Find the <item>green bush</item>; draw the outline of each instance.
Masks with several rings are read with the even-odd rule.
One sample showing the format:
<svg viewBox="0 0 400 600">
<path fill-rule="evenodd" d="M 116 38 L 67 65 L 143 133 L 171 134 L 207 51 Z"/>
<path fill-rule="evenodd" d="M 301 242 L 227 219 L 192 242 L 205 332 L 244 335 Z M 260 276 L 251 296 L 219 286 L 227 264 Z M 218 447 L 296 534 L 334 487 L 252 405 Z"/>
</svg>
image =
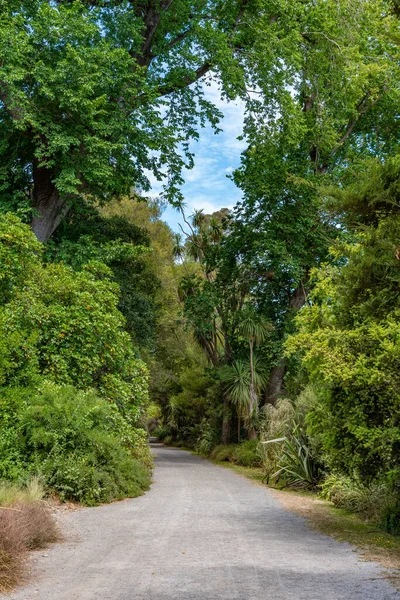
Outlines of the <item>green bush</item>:
<svg viewBox="0 0 400 600">
<path fill-rule="evenodd" d="M 260 446 L 258 440 L 246 440 L 240 444 L 235 446 L 232 458 L 232 461 L 240 465 L 251 467 L 258 467 L 262 465 L 262 458 Z"/>
<path fill-rule="evenodd" d="M 0 385 L 13 386 L 29 386 L 36 375 L 41 375 L 60 384 L 67 384 L 83 389 L 95 387 L 104 398 L 118 404 L 120 410 L 134 422 L 140 419 L 147 403 L 148 372 L 146 366 L 136 355 L 129 334 L 124 330 L 125 320 L 118 308 L 119 286 L 111 281 L 112 273 L 108 267 L 97 262 L 88 263 L 79 273 L 62 264 L 44 264 L 41 258 L 41 248 L 32 232 L 13 215 L 0 216 Z"/>
<path fill-rule="evenodd" d="M 18 217 L 10 213 L 0 216 L 0 304 L 7 302 L 17 289 L 24 285 L 26 277 L 26 273 L 34 271 L 40 262 L 40 256 L 43 247 L 36 239 L 30 230 L 28 225 L 23 224 Z"/>
<path fill-rule="evenodd" d="M 262 463 L 262 458 L 259 443 L 257 440 L 248 440 L 239 444 L 219 445 L 214 448 L 209 455 L 210 458 L 219 462 L 228 461 L 239 465 L 251 467 L 259 467 Z"/>
<path fill-rule="evenodd" d="M 27 472 L 27 458 L 24 453 L 23 440 L 19 424 L 20 413 L 24 408 L 29 399 L 36 393 L 37 389 L 33 387 L 0 388 L 0 480 L 6 481 L 17 482 L 23 484 L 28 482 L 29 478 L 29 472 Z"/>
<path fill-rule="evenodd" d="M 168 426 L 164 425 L 160 425 L 155 429 L 153 430 L 152 434 L 153 436 L 158 438 L 159 441 L 164 441 L 167 436 L 169 436 L 169 430 Z"/>
<path fill-rule="evenodd" d="M 216 438 L 217 438 L 215 430 L 206 419 L 203 419 L 200 424 L 199 428 L 199 433 L 198 437 L 194 446 L 196 452 L 204 456 L 208 456 L 214 447 L 216 443 Z"/>
<path fill-rule="evenodd" d="M 396 535 L 400 535 L 400 504 L 398 496 L 386 481 L 376 481 L 367 485 L 361 482 L 339 474 L 330 474 L 320 486 L 321 490 L 320 494 L 322 498 L 332 501 L 337 506 L 344 509 L 358 514 L 365 519 L 369 520 L 378 524 L 386 531 Z"/>
<path fill-rule="evenodd" d="M 60 386 L 51 382 L 42 382 L 38 388 L 31 388 L 8 390 L 3 389 L 0 394 L 1 401 L 0 406 L 8 406 L 8 412 L 0 409 L 0 418 L 6 414 L 13 413 L 10 442 L 0 460 L 0 471 L 11 479 L 16 479 L 24 473 L 40 474 L 46 485 L 58 492 L 62 500 L 74 500 L 91 505 L 140 494 L 149 487 L 152 462 L 149 449 L 146 442 L 147 434 L 142 430 L 135 429 L 121 414 L 115 404 L 100 398 L 94 390 L 83 392 L 71 386 Z M 14 473 L 9 466 L 14 456 L 20 457 L 21 468 Z"/>
<path fill-rule="evenodd" d="M 41 473 L 46 484 L 56 490 L 63 499 L 72 499 L 91 504 L 139 494 L 148 487 L 152 462 L 147 443 L 147 433 L 133 427 L 142 419 L 147 402 L 148 375 L 146 365 L 136 356 L 130 336 L 124 329 L 125 321 L 118 309 L 119 288 L 110 278 L 111 272 L 106 266 L 96 262 L 88 263 L 79 273 L 62 264 L 43 264 L 42 248 L 29 228 L 12 215 L 2 215 L 0 222 L 0 478 L 23 482 L 32 474 Z"/>
<path fill-rule="evenodd" d="M 234 445 L 218 445 L 212 450 L 210 454 L 210 458 L 219 462 L 227 461 L 232 462 L 234 453 L 236 446 Z"/>
</svg>

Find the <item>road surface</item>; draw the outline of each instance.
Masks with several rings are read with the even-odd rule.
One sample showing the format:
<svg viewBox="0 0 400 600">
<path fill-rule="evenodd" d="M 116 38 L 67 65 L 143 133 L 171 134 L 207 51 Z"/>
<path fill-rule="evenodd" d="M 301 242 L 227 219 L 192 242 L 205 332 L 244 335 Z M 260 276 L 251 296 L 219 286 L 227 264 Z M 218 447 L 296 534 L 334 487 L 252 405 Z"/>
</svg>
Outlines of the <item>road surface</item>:
<svg viewBox="0 0 400 600">
<path fill-rule="evenodd" d="M 96 508 L 89 508 L 67 513 L 62 517 L 67 541 L 34 554 L 34 566 L 30 585 L 6 597 L 15 600 L 400 600 L 400 595 L 382 575 L 382 568 L 374 563 L 363 562 L 349 545 L 340 543 L 309 529 L 305 521 L 283 509 L 264 487 L 252 483 L 229 470 L 221 468 L 181 450 L 155 445 L 156 461 L 155 481 L 150 491 L 142 497 Z"/>
</svg>

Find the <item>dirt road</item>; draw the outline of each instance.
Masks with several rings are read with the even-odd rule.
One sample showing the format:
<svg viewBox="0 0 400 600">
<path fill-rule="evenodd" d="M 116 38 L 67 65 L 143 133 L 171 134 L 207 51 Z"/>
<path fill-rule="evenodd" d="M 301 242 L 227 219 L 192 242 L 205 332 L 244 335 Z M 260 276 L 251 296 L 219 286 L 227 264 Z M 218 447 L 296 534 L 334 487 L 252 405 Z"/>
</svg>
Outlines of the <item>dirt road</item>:
<svg viewBox="0 0 400 600">
<path fill-rule="evenodd" d="M 158 445 L 154 447 L 157 457 L 155 482 L 150 491 L 143 497 L 106 506 L 67 513 L 63 518 L 67 541 L 35 555 L 32 584 L 7 597 L 16 600 L 400 600 L 400 594 L 383 577 L 379 565 L 361 561 L 351 547 L 310 530 L 303 520 L 283 509 L 265 488 L 256 485 L 228 470 L 220 468 L 186 452 Z"/>
</svg>

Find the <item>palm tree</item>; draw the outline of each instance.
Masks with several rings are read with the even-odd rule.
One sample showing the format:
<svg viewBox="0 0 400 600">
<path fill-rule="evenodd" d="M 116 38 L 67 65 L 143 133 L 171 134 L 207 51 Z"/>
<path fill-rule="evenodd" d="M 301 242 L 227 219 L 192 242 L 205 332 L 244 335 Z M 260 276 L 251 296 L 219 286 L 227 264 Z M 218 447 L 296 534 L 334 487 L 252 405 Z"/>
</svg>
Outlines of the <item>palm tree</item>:
<svg viewBox="0 0 400 600">
<path fill-rule="evenodd" d="M 260 390 L 265 384 L 267 380 L 265 369 L 262 367 L 260 359 L 254 354 L 252 363 L 253 373 L 253 377 L 251 374 L 251 369 L 249 361 L 237 360 L 230 366 L 225 366 L 220 369 L 220 378 L 224 385 L 226 393 L 231 401 L 236 407 L 238 418 L 238 443 L 240 440 L 240 422 L 243 417 L 245 425 L 251 436 L 253 431 L 255 431 L 254 422 L 256 416 L 252 410 L 250 389 L 252 380 L 256 391 Z"/>
<path fill-rule="evenodd" d="M 238 328 L 239 333 L 248 340 L 249 346 L 250 377 L 249 390 L 249 414 L 257 418 L 258 412 L 258 396 L 256 388 L 256 374 L 254 356 L 254 346 L 264 341 L 271 330 L 271 326 L 267 320 L 255 311 L 253 307 L 247 306 L 242 312 L 242 316 Z M 257 433 L 253 429 L 250 433 L 250 438 L 255 438 Z"/>
<path fill-rule="evenodd" d="M 183 241 L 182 236 L 181 234 L 177 233 L 175 233 L 173 237 L 173 254 L 176 259 L 182 259 L 185 250 Z"/>
</svg>

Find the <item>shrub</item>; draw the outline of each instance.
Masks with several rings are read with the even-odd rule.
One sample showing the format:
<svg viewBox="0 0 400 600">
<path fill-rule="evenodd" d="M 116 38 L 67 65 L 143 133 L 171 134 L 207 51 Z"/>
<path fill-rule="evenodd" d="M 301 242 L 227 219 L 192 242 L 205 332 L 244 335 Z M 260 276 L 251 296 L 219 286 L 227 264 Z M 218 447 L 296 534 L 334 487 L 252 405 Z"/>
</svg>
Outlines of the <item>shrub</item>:
<svg viewBox="0 0 400 600">
<path fill-rule="evenodd" d="M 87 263 L 79 273 L 64 264 L 43 264 L 41 257 L 41 247 L 32 232 L 13 215 L 0 216 L 0 349 L 0 386 L 28 386 L 39 374 L 59 384 L 73 385 L 82 389 L 95 386 L 103 397 L 118 404 L 119 408 L 135 423 L 141 417 L 147 403 L 148 372 L 145 363 L 136 357 L 131 338 L 125 330 L 125 320 L 118 308 L 119 286 L 111 281 L 112 273 L 109 268 L 98 262 Z"/>
<path fill-rule="evenodd" d="M 389 533 L 393 535 L 400 535 L 400 499 L 396 498 L 392 503 L 386 505 L 383 510 L 380 521 L 383 528 Z"/>
<path fill-rule="evenodd" d="M 320 480 L 322 473 L 322 466 L 318 456 L 313 451 L 310 440 L 305 427 L 301 421 L 294 419 L 285 425 L 284 436 L 281 441 L 276 442 L 280 447 L 280 453 L 278 461 L 278 470 L 271 476 L 278 480 L 283 479 L 285 486 L 315 488 Z"/>
<path fill-rule="evenodd" d="M 115 406 L 98 397 L 94 390 L 80 391 L 71 386 L 62 387 L 46 381 L 34 396 L 22 408 L 19 419 L 19 425 L 23 438 L 23 454 L 31 459 L 30 470 L 41 473 L 47 485 L 55 489 L 63 500 L 75 500 L 92 505 L 128 496 L 134 497 L 142 493 L 150 485 L 149 468 L 151 461 L 149 450 L 145 450 L 143 436 L 124 419 Z"/>
<path fill-rule="evenodd" d="M 219 462 L 227 461 L 232 462 L 235 449 L 236 445 L 218 445 L 212 450 L 210 454 L 210 458 Z"/>
<path fill-rule="evenodd" d="M 130 450 L 132 457 L 136 459 L 140 463 L 150 472 L 154 467 L 154 463 L 148 442 L 148 433 L 143 429 L 129 427 L 129 434 L 127 438 L 127 446 Z"/>
<path fill-rule="evenodd" d="M 21 511 L 21 527 L 24 532 L 24 540 L 26 548 L 31 550 L 41 548 L 45 548 L 46 546 L 59 540 L 61 536 L 56 522 L 49 507 L 45 504 L 43 500 L 35 500 L 13 505 Z"/>
<path fill-rule="evenodd" d="M 158 438 L 160 441 L 164 441 L 167 436 L 169 436 L 169 430 L 168 426 L 164 425 L 160 425 L 155 429 L 153 430 L 152 434 L 153 436 Z"/>
<path fill-rule="evenodd" d="M 337 506 L 358 514 L 365 519 L 375 522 L 388 532 L 396 535 L 400 534 L 400 505 L 398 494 L 390 486 L 386 481 L 376 481 L 367 485 L 361 482 L 339 474 L 330 474 L 321 485 L 321 497 L 331 501 Z"/>
<path fill-rule="evenodd" d="M 262 462 L 262 458 L 258 440 L 248 440 L 239 444 L 219 445 L 214 448 L 209 455 L 210 458 L 219 462 L 228 461 L 242 466 L 255 467 L 261 466 Z"/>
<path fill-rule="evenodd" d="M 240 444 L 235 446 L 233 452 L 232 461 L 240 465 L 251 467 L 258 467 L 262 465 L 262 457 L 260 448 L 258 440 L 246 440 Z"/>
<path fill-rule="evenodd" d="M 216 433 L 214 428 L 210 426 L 210 424 L 207 419 L 203 419 L 200 424 L 199 430 L 199 435 L 195 443 L 194 447 L 197 452 L 202 455 L 207 456 L 209 455 L 216 443 Z"/>
<path fill-rule="evenodd" d="M 40 263 L 40 254 L 42 251 L 42 245 L 38 242 L 28 226 L 22 223 L 19 218 L 12 214 L 8 213 L 0 217 L 0 304 L 6 302 L 13 295 L 14 291 L 23 285 L 25 281 L 27 272 L 34 271 Z"/>
<path fill-rule="evenodd" d="M 276 407 L 266 406 L 266 417 L 263 432 L 263 466 L 266 473 L 266 480 L 273 478 L 277 481 L 281 480 L 287 486 L 307 487 L 314 488 L 318 483 L 322 475 L 322 462 L 319 449 L 310 437 L 306 423 L 306 413 L 314 398 L 312 390 L 308 388 L 299 396 L 296 407 L 287 399 L 279 400 Z"/>
<path fill-rule="evenodd" d="M 32 479 L 25 488 L 8 482 L 0 482 L 0 591 L 8 591 L 24 577 L 28 549 L 45 548 L 48 544 L 60 540 L 60 534 L 55 520 L 49 508 L 43 501 L 44 490 L 38 479 Z"/>
</svg>

